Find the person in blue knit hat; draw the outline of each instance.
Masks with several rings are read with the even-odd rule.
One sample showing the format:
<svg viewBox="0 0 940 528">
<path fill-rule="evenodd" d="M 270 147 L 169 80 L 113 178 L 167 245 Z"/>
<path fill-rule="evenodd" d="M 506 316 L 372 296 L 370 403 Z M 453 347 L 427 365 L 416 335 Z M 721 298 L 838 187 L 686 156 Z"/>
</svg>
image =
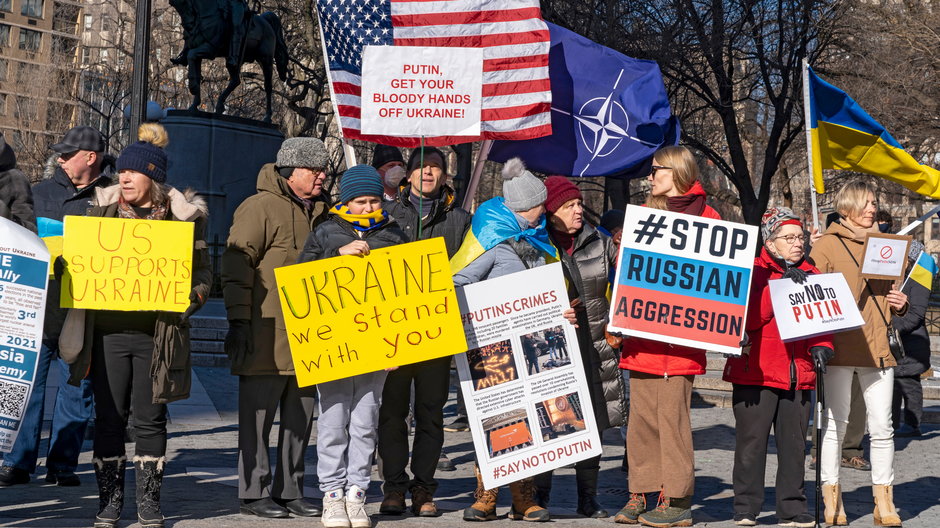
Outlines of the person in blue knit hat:
<svg viewBox="0 0 940 528">
<path fill-rule="evenodd" d="M 387 371 L 379 370 L 342 379 L 318 384 L 317 473 L 321 490 L 324 494 L 322 523 L 325 528 L 371 528 L 371 520 L 365 510 L 365 499 L 370 480 L 373 454 L 376 446 L 379 408 Z M 339 180 L 340 201 L 329 210 L 330 218 L 315 229 L 308 238 L 298 261 L 305 262 L 345 255 L 366 256 L 373 250 L 407 242 L 407 237 L 395 221 L 382 208 L 383 184 L 377 170 L 370 165 L 357 165 L 347 170 Z"/>
</svg>

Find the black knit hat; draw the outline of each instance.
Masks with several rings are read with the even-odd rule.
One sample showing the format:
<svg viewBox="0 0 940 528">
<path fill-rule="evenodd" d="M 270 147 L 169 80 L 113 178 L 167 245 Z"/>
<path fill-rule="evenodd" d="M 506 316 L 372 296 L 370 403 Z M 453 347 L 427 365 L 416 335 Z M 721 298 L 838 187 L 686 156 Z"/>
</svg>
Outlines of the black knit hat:
<svg viewBox="0 0 940 528">
<path fill-rule="evenodd" d="M 425 161 L 437 158 L 435 159 L 441 167 L 443 173 L 447 175 L 447 160 L 445 155 L 438 149 L 434 147 L 423 147 L 424 151 L 423 157 Z M 407 174 L 410 176 L 413 171 L 419 168 L 419 164 L 421 163 L 421 147 L 412 150 L 407 166 Z"/>
<path fill-rule="evenodd" d="M 379 144 L 374 148 L 371 166 L 376 169 L 378 169 L 387 163 L 396 161 L 404 164 L 404 160 L 399 148 L 391 146 Z"/>
<path fill-rule="evenodd" d="M 118 158 L 116 164 L 117 171 L 132 170 L 144 174 L 156 182 L 165 183 L 167 179 L 167 155 L 163 149 L 148 142 L 138 141 L 125 148 Z"/>
</svg>

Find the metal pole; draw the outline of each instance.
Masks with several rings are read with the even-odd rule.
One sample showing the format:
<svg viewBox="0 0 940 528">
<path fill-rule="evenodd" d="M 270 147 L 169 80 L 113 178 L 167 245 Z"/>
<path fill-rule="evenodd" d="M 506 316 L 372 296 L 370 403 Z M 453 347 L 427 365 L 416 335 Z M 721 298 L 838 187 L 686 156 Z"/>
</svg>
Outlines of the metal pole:
<svg viewBox="0 0 940 528">
<path fill-rule="evenodd" d="M 819 218 L 817 200 L 816 195 L 818 191 L 815 182 L 815 164 L 819 161 L 813 159 L 813 142 L 811 134 L 811 126 L 812 116 L 811 107 L 810 88 L 809 65 L 807 60 L 803 58 L 802 65 L 803 93 L 804 113 L 807 153 L 807 167 L 810 185 L 810 189 L 812 212 L 814 231 L 819 231 Z"/>
<path fill-rule="evenodd" d="M 133 62 L 133 69 L 131 93 L 130 132 L 130 142 L 137 141 L 137 134 L 140 124 L 145 121 L 148 98 L 149 62 L 151 22 L 151 0 L 137 0 Z"/>
<path fill-rule="evenodd" d="M 481 145 L 471 178 L 468 184 L 466 193 L 463 202 L 463 209 L 470 211 L 483 170 L 486 161 L 493 142 L 492 140 L 484 140 Z"/>
</svg>

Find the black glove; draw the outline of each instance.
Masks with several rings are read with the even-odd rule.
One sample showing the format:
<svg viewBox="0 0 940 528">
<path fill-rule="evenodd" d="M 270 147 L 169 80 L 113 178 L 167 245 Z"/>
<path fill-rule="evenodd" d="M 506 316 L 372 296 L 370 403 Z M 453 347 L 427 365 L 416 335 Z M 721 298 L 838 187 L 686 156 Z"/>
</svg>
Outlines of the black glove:
<svg viewBox="0 0 940 528">
<path fill-rule="evenodd" d="M 245 360 L 253 351 L 253 338 L 250 321 L 238 319 L 229 321 L 229 329 L 224 342 L 224 350 L 233 365 L 239 364 Z"/>
<path fill-rule="evenodd" d="M 814 346 L 809 349 L 810 354 L 812 355 L 815 369 L 819 371 L 822 375 L 826 373 L 826 365 L 834 356 L 834 350 L 825 346 Z"/>
<path fill-rule="evenodd" d="M 193 290 L 190 295 L 190 304 L 180 317 L 179 324 L 183 325 L 187 325 L 189 319 L 204 303 L 195 290 Z"/>
<path fill-rule="evenodd" d="M 782 277 L 791 279 L 794 282 L 798 284 L 802 284 L 806 282 L 807 278 L 807 273 L 804 271 L 796 267 L 788 267 Z"/>
</svg>

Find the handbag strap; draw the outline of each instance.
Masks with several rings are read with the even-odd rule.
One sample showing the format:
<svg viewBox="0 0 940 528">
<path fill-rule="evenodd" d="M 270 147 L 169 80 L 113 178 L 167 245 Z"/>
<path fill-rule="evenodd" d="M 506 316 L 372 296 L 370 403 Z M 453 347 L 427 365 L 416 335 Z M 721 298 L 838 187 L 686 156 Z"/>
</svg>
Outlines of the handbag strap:
<svg viewBox="0 0 940 528">
<path fill-rule="evenodd" d="M 861 277 L 864 282 L 877 309 L 887 328 L 891 328 L 891 325 L 877 302 L 876 295 L 870 286 L 869 280 L 867 278 Z M 847 246 L 842 238 L 837 236 L 838 239 L 854 262 L 859 269 L 859 273 L 861 273 L 861 266 Z"/>
</svg>

